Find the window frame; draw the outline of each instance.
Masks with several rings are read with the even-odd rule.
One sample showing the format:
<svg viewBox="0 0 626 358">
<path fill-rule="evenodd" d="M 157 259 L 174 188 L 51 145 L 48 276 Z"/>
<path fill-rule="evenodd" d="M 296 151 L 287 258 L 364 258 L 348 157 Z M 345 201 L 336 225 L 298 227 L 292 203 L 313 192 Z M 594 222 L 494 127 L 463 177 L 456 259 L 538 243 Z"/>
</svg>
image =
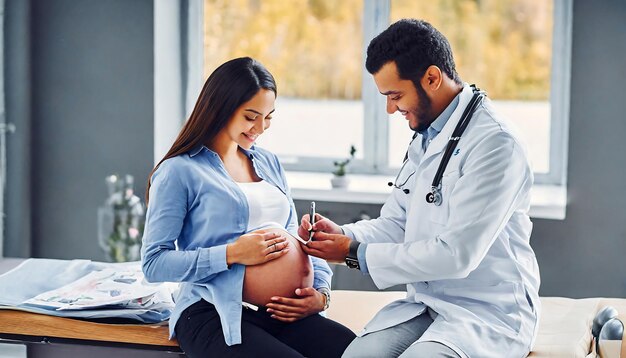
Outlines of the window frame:
<svg viewBox="0 0 626 358">
<path fill-rule="evenodd" d="M 549 169 L 548 173 L 535 173 L 535 183 L 539 184 L 565 186 L 567 174 L 569 126 L 570 90 L 571 70 L 571 51 L 573 16 L 573 0 L 554 0 L 554 10 L 551 76 L 550 103 L 551 108 L 550 121 L 550 142 Z"/>
</svg>

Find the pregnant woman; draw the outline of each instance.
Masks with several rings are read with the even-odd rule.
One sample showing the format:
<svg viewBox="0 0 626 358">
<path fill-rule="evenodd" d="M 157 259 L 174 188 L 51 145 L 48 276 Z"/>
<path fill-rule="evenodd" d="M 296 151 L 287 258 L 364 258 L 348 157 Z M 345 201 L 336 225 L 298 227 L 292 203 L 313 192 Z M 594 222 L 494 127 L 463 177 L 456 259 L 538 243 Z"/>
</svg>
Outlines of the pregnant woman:
<svg viewBox="0 0 626 358">
<path fill-rule="evenodd" d="M 281 165 L 275 155 L 254 145 L 255 140 L 269 128 L 277 92 L 274 78 L 260 63 L 250 58 L 239 58 L 224 63 L 211 74 L 204 85 L 193 111 L 171 148 L 151 172 L 146 199 L 148 205 L 146 225 L 142 250 L 142 264 L 145 277 L 152 282 L 180 282 L 175 308 L 170 319 L 170 336 L 175 336 L 188 357 L 339 357 L 355 336 L 349 329 L 318 314 L 328 306 L 331 271 L 325 261 L 307 256 L 291 233 L 297 231 L 297 217 Z"/>
</svg>

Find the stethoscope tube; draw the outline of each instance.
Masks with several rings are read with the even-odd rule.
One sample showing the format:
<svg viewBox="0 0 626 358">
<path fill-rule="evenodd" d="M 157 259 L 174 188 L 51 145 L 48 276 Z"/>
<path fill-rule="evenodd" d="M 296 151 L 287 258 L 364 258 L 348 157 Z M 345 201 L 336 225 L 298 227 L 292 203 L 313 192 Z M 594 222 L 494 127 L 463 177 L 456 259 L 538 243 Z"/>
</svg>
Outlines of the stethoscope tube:
<svg viewBox="0 0 626 358">
<path fill-rule="evenodd" d="M 442 202 L 441 187 L 441 181 L 445 170 L 454 150 L 462 136 L 470 121 L 475 110 L 487 94 L 474 85 L 471 85 L 473 92 L 473 96 L 463 113 L 449 140 L 435 176 L 433 179 L 430 192 L 426 196 L 426 203 L 434 203 L 436 206 L 440 206 Z"/>
<path fill-rule="evenodd" d="M 408 162 L 408 150 L 407 150 L 404 157 L 402 166 L 401 167 L 397 175 L 395 180 L 393 182 L 391 181 L 387 183 L 389 187 L 394 187 L 398 189 L 403 191 L 405 194 L 409 194 L 410 190 L 406 188 L 403 188 L 411 177 L 415 174 L 414 170 L 404 181 L 404 182 L 398 185 L 397 183 L 399 178 L 405 167 Z M 418 132 L 415 132 L 413 136 L 409 145 L 409 148 L 417 136 Z"/>
<path fill-rule="evenodd" d="M 403 188 L 411 177 L 415 174 L 415 171 L 408 175 L 404 182 L 398 185 L 397 182 L 400 175 L 404 169 L 409 160 L 405 159 L 400 169 L 396 178 L 395 182 L 391 182 L 391 181 L 387 183 L 389 187 L 394 187 L 401 190 L 406 194 L 410 194 L 410 190 L 406 188 Z"/>
</svg>

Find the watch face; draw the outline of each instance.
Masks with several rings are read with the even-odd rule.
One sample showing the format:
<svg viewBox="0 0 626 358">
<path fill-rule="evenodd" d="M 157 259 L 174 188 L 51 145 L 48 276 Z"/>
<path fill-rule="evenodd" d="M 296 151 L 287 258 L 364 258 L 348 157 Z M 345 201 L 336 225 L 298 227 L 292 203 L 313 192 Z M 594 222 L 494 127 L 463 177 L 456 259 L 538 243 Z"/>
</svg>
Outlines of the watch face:
<svg viewBox="0 0 626 358">
<path fill-rule="evenodd" d="M 330 305 L 330 294 L 326 292 L 323 293 L 323 294 L 325 297 L 326 298 L 325 303 L 324 310 L 328 309 Z"/>
<path fill-rule="evenodd" d="M 358 259 L 352 259 L 354 258 L 347 257 L 345 261 L 347 266 L 350 268 L 354 268 L 358 269 L 360 268 L 359 265 Z"/>
</svg>

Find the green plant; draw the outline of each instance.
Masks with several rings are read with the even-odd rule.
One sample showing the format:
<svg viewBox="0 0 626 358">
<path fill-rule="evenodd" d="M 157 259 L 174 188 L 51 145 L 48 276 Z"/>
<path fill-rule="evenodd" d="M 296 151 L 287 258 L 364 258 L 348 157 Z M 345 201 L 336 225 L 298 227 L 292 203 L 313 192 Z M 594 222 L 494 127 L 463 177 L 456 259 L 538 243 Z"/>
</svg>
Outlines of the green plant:
<svg viewBox="0 0 626 358">
<path fill-rule="evenodd" d="M 354 155 L 356 152 L 354 145 L 351 145 L 350 150 L 350 157 L 342 161 L 334 161 L 334 165 L 336 168 L 333 172 L 334 175 L 339 176 L 344 176 L 346 173 L 346 167 L 354 157 Z"/>
</svg>

